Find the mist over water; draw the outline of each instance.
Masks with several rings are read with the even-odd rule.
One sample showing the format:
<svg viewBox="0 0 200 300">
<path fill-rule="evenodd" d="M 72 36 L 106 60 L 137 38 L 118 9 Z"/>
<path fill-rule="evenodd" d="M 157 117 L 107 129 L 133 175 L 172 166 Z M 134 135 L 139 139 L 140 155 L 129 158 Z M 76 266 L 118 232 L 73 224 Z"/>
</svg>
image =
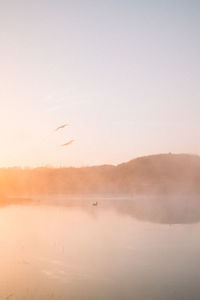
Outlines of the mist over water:
<svg viewBox="0 0 200 300">
<path fill-rule="evenodd" d="M 72 1 L 68 0 L 6 1 L 0 0 L 0 43 L 1 47 L 0 64 L 0 135 L 1 139 L 0 156 L 0 300 L 200 300 L 200 271 L 199 264 L 200 242 L 200 143 L 199 135 L 200 95 L 200 1 L 152 1 Z"/>
<path fill-rule="evenodd" d="M 28 204 L 19 205 L 17 204 L 1 206 L 0 211 L 0 296 L 4 299 L 10 295 L 10 299 L 20 300 L 25 299 L 45 300 L 56 299 L 92 299 L 120 299 L 153 299 L 199 299 L 200 271 L 198 265 L 198 259 L 200 248 L 198 237 L 200 233 L 200 228 L 195 207 L 189 206 L 188 203 L 197 203 L 197 199 L 164 198 L 160 199 L 162 204 L 158 208 L 158 199 L 143 196 L 134 199 L 126 198 L 77 197 L 71 198 L 67 196 L 37 196 Z M 184 207 L 189 209 L 180 211 L 171 208 L 173 203 L 175 208 L 181 200 Z M 94 206 L 95 201 L 98 205 Z"/>
</svg>

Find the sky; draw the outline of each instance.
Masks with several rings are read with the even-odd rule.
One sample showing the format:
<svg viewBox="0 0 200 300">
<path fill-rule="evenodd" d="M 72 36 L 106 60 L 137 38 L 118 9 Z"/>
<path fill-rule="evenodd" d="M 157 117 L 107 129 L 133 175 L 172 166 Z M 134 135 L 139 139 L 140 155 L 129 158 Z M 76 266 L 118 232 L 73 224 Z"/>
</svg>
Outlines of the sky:
<svg viewBox="0 0 200 300">
<path fill-rule="evenodd" d="M 140 156 L 159 153 L 200 153 L 200 1 L 194 0 L 100 0 L 34 0 L 0 0 L 0 167 L 19 166 L 25 167 L 48 166 L 82 166 L 104 164 L 117 164 Z M 69 123 L 72 125 L 56 132 L 55 128 L 64 123 Z M 67 147 L 59 147 L 72 138 L 76 141 Z"/>
</svg>

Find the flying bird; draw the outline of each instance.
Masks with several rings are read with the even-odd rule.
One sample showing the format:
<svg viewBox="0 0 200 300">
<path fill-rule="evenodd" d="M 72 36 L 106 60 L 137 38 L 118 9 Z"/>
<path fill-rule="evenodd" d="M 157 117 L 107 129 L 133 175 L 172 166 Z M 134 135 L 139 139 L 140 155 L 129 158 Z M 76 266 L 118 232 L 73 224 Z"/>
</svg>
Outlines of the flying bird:
<svg viewBox="0 0 200 300">
<path fill-rule="evenodd" d="M 75 141 L 73 139 L 69 141 L 64 144 L 60 145 L 64 147 L 65 146 L 67 146 L 73 143 Z"/>
<path fill-rule="evenodd" d="M 57 131 L 64 128 L 68 126 L 70 126 L 70 124 L 66 124 L 68 123 L 64 124 L 56 128 L 55 131 Z"/>
</svg>

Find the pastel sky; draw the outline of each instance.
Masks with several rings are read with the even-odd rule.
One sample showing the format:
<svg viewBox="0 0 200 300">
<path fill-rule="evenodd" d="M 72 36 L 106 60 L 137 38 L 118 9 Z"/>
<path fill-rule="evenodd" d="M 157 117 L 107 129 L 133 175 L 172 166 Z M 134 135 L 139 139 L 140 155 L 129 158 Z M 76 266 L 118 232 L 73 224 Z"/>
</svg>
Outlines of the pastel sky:
<svg viewBox="0 0 200 300">
<path fill-rule="evenodd" d="M 200 154 L 200 1 L 196 0 L 80 0 L 8 0 L 0 1 L 0 166 L 43 166 L 47 165 L 58 166 L 80 166 L 109 163 L 116 164 L 138 156 L 156 153 L 183 152 Z M 66 122 L 72 123 L 71 127 L 55 132 L 56 127 Z M 72 138 L 76 141 L 67 147 L 59 146 Z"/>
</svg>

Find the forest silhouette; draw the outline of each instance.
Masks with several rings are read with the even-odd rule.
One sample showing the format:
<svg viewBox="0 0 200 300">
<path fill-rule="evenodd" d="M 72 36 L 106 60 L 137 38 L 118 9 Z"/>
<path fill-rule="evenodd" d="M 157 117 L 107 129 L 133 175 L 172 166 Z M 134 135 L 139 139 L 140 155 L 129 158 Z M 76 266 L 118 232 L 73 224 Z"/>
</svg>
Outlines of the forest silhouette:
<svg viewBox="0 0 200 300">
<path fill-rule="evenodd" d="M 166 195 L 171 194 L 200 194 L 200 157 L 195 155 L 183 154 L 161 154 L 137 158 L 125 163 L 120 164 L 116 166 L 112 165 L 107 165 L 88 167 L 77 168 L 71 167 L 56 168 L 42 167 L 32 169 L 16 167 L 10 168 L 0 168 L 0 191 L 1 195 L 19 195 L 48 194 L 109 195 L 126 195 L 149 194 L 162 194 Z"/>
</svg>

